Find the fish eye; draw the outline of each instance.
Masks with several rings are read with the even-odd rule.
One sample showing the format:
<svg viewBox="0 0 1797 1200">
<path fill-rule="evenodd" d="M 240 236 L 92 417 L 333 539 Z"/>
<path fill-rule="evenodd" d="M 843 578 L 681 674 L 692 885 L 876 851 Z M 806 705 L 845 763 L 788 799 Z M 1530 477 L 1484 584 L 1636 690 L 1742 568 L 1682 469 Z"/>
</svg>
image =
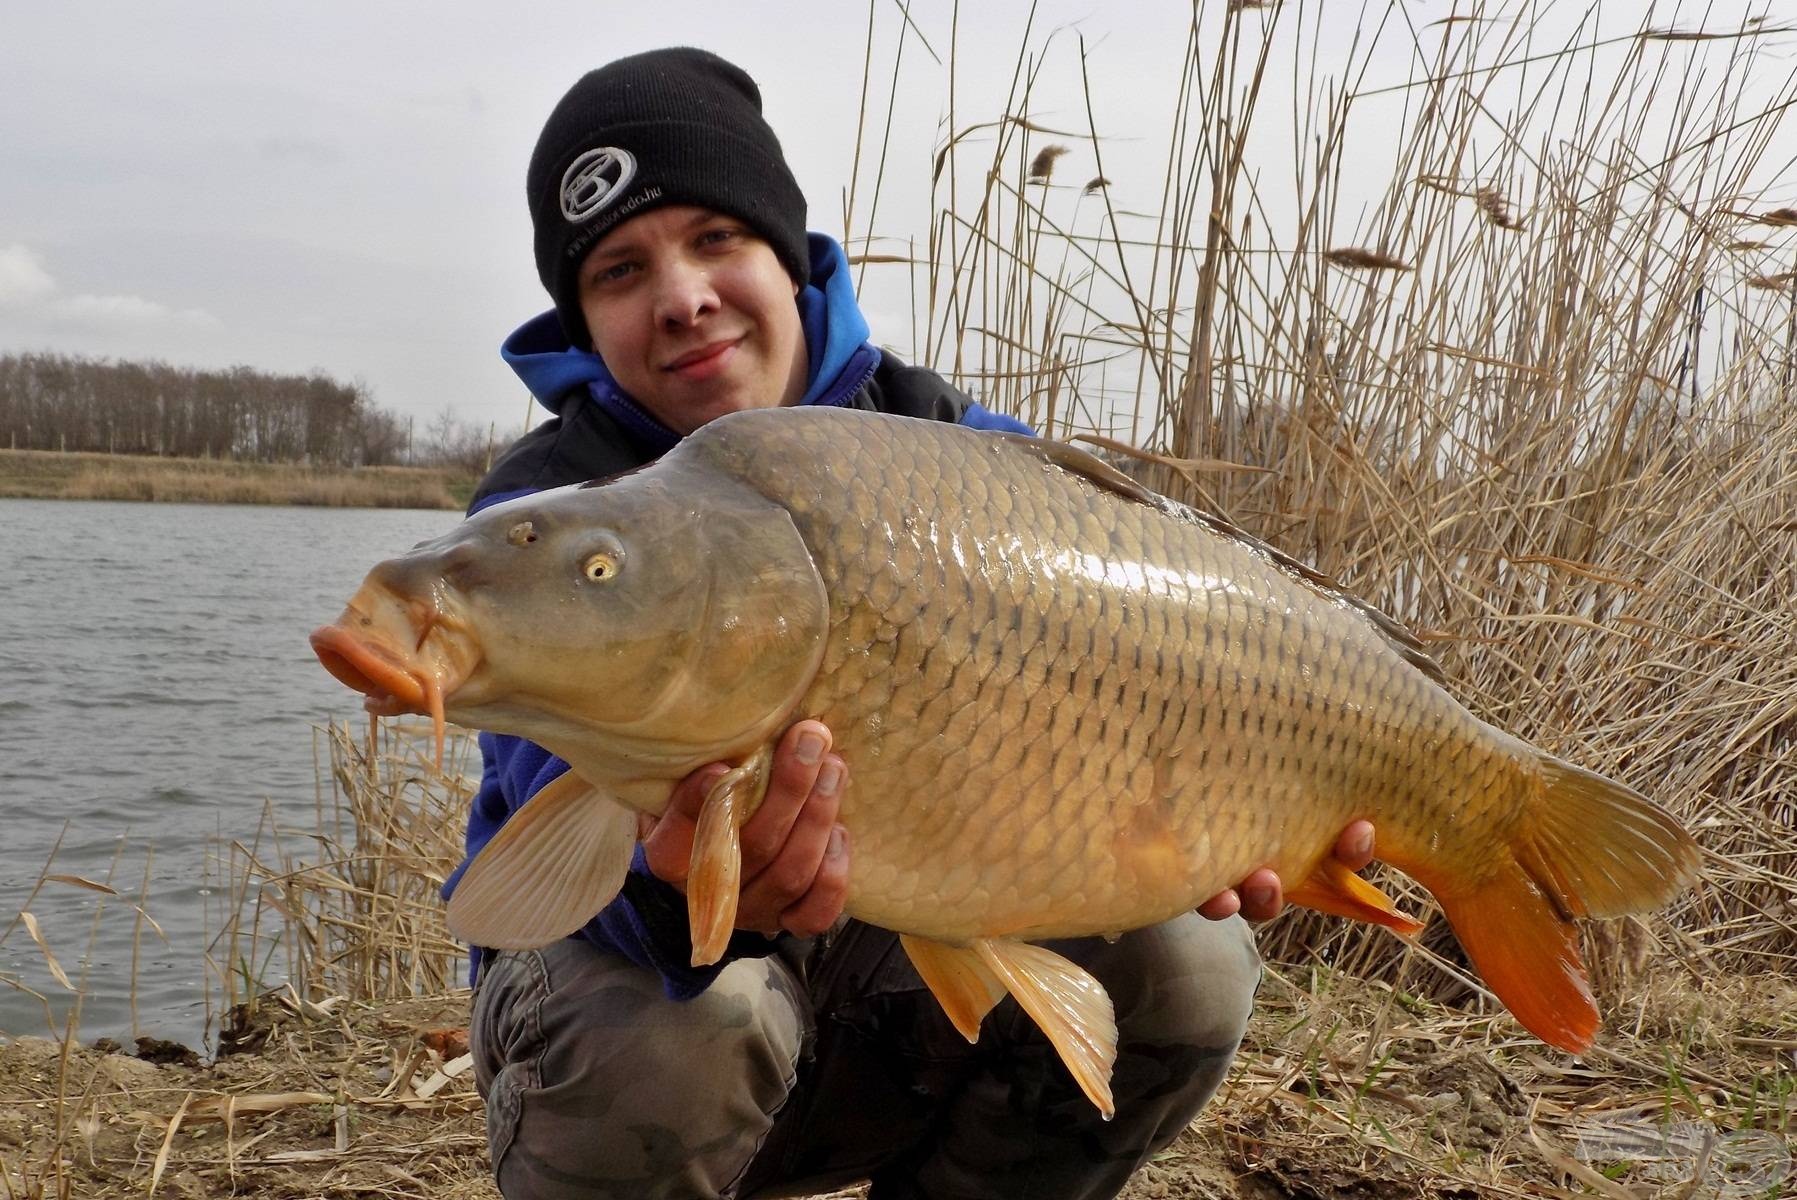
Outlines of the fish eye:
<svg viewBox="0 0 1797 1200">
<path fill-rule="evenodd" d="M 514 546 L 521 546 L 534 543 L 538 538 L 531 521 L 522 521 L 511 527 L 507 534 L 507 541 Z"/>
<path fill-rule="evenodd" d="M 587 559 L 583 567 L 583 575 L 591 582 L 603 582 L 616 576 L 620 565 L 618 557 L 609 553 L 601 552 L 593 555 Z"/>
</svg>

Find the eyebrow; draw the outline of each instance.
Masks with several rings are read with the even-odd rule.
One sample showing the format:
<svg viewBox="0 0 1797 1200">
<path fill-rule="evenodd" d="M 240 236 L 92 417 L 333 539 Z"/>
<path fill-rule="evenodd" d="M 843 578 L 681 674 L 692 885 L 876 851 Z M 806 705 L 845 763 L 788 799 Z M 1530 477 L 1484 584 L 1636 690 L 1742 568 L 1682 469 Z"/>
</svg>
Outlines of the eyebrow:
<svg viewBox="0 0 1797 1200">
<path fill-rule="evenodd" d="M 597 247 L 587 255 L 586 263 L 591 263 L 602 260 L 608 261 L 630 256 L 638 251 L 636 245 L 628 240 L 616 244 L 609 248 L 603 247 Z"/>
<path fill-rule="evenodd" d="M 591 263 L 602 261 L 609 262 L 639 253 L 640 249 L 634 241 L 626 240 L 608 248 L 601 246 L 591 251 L 586 262 Z M 713 210 L 702 209 L 686 222 L 682 232 L 688 232 L 715 221 L 725 221 L 737 225 L 743 224 L 738 218 Z"/>
</svg>

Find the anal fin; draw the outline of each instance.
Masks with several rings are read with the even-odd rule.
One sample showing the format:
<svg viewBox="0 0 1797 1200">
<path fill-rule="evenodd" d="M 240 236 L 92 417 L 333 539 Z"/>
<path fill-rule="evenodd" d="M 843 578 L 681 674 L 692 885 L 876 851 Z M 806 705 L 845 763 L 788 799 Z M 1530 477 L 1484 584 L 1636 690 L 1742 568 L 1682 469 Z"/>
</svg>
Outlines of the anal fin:
<svg viewBox="0 0 1797 1200">
<path fill-rule="evenodd" d="M 971 1043 L 977 1042 L 980 1024 L 987 1013 L 1005 996 L 1007 989 L 987 965 L 979 951 L 902 933 L 898 939 L 919 974 L 958 1031 Z"/>
<path fill-rule="evenodd" d="M 511 816 L 480 851 L 456 885 L 449 902 L 447 918 L 452 932 L 472 945 L 493 949 L 528 949 L 545 945 L 577 930 L 609 904 L 621 888 L 637 841 L 637 814 L 569 770 L 542 788 Z"/>
<path fill-rule="evenodd" d="M 1117 1032 L 1113 1005 L 1103 986 L 1083 968 L 1051 950 L 1026 943 L 994 939 L 978 939 L 973 947 L 990 972 L 1005 986 L 1048 1038 L 1082 1090 L 1108 1121 L 1116 1112 L 1109 1082 L 1117 1054 Z"/>
<path fill-rule="evenodd" d="M 1380 925 L 1407 937 L 1422 932 L 1425 926 L 1397 909 L 1393 901 L 1375 886 L 1350 870 L 1336 858 L 1325 857 L 1309 877 L 1299 884 L 1286 890 L 1285 898 L 1288 902 L 1330 914 Z"/>
<path fill-rule="evenodd" d="M 725 952 L 734 926 L 741 885 L 741 827 L 759 806 L 766 792 L 772 759 L 772 745 L 759 747 L 745 762 L 721 776 L 708 793 L 696 824 L 687 885 L 689 924 L 692 945 L 691 966 L 698 967 L 714 964 Z"/>
</svg>

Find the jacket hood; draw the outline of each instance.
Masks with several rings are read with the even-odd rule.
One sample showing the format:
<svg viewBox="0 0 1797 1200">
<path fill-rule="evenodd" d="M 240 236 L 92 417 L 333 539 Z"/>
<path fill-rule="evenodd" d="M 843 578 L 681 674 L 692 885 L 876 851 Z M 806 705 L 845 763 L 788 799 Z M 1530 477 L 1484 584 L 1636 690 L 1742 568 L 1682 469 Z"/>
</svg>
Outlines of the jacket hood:
<svg viewBox="0 0 1797 1200">
<path fill-rule="evenodd" d="M 843 249 L 831 237 L 813 232 L 808 239 L 812 275 L 796 297 L 808 353 L 807 387 L 801 404 L 841 402 L 837 393 L 857 389 L 878 362 L 878 351 L 868 343 L 869 328 L 855 298 L 853 281 Z M 559 416 L 569 403 L 586 396 L 620 412 L 633 427 L 646 420 L 672 440 L 677 440 L 618 386 L 599 354 L 571 346 L 553 309 L 526 321 L 502 342 L 500 354 L 538 401 Z M 863 374 L 845 389 L 844 375 Z"/>
</svg>

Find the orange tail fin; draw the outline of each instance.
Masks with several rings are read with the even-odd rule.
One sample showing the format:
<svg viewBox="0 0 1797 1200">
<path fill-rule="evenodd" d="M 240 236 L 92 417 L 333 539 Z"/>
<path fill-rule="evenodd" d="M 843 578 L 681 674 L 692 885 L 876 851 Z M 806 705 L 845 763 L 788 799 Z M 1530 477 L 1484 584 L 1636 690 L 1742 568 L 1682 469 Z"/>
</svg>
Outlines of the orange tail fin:
<svg viewBox="0 0 1797 1200">
<path fill-rule="evenodd" d="M 1600 1021 L 1579 953 L 1579 938 L 1574 918 L 1616 916 L 1660 908 L 1694 879 L 1699 851 L 1689 834 L 1670 816 L 1637 792 L 1591 772 L 1545 756 L 1537 764 L 1540 786 L 1504 845 L 1494 847 L 1495 861 L 1473 881 L 1447 873 L 1442 862 L 1399 864 L 1432 891 L 1478 972 L 1519 1021 L 1544 1041 L 1575 1053 L 1589 1048 Z"/>
<path fill-rule="evenodd" d="M 1480 974 L 1519 1022 L 1544 1042 L 1576 1054 L 1589 1048 L 1601 1021 L 1580 957 L 1578 927 L 1558 913 L 1555 903 L 1513 858 L 1476 890 L 1453 898 L 1438 897 L 1457 937 Z"/>
</svg>

